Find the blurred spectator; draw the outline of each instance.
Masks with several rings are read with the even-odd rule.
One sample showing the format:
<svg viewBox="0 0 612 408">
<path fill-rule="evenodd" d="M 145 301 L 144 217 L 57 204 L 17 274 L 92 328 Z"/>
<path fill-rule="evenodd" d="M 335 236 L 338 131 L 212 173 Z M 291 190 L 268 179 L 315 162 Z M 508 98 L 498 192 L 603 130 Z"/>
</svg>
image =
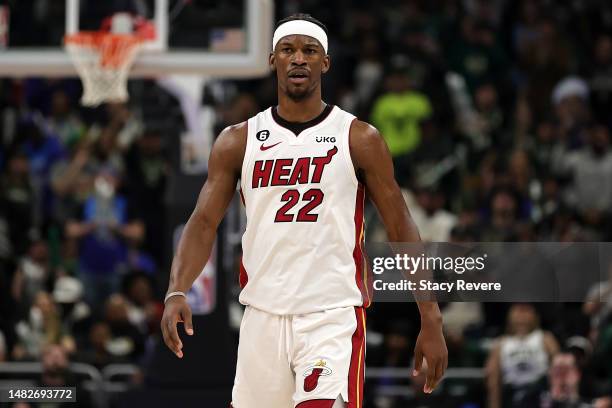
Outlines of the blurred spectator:
<svg viewBox="0 0 612 408">
<path fill-rule="evenodd" d="M 39 239 L 31 243 L 27 253 L 20 261 L 13 278 L 12 287 L 12 293 L 14 300 L 28 308 L 40 291 L 44 291 L 50 289 L 50 285 L 53 278 L 50 265 L 48 244 L 44 241 Z"/>
<path fill-rule="evenodd" d="M 592 406 L 583 398 L 580 396 L 579 389 L 581 378 L 581 371 L 577 364 L 576 359 L 570 352 L 561 352 L 553 357 L 548 375 L 549 379 L 549 390 L 541 396 L 540 408 L 588 408 Z"/>
<path fill-rule="evenodd" d="M 73 338 L 63 328 L 60 314 L 51 296 L 46 292 L 41 291 L 37 294 L 29 311 L 28 318 L 17 323 L 15 330 L 18 338 L 17 344 L 13 347 L 12 358 L 19 360 L 36 358 L 40 355 L 44 345 L 49 343 L 58 344 L 68 353 L 75 352 L 75 343 Z"/>
<path fill-rule="evenodd" d="M 410 325 L 400 320 L 392 321 L 384 337 L 384 345 L 386 350 L 384 366 L 391 367 L 397 367 L 405 365 L 410 359 L 411 349 L 410 351 L 411 339 L 411 332 L 413 329 Z"/>
<path fill-rule="evenodd" d="M 537 186 L 538 190 L 536 195 L 539 199 L 538 206 L 534 211 L 532 219 L 535 221 L 540 222 L 540 234 L 541 236 L 545 235 L 545 229 L 549 227 L 548 224 L 553 217 L 560 212 L 560 209 L 563 202 L 561 191 L 562 191 L 558 181 L 553 175 L 546 175 L 539 180 L 542 184 Z"/>
<path fill-rule="evenodd" d="M 476 222 L 476 219 L 474 215 L 474 221 L 469 220 L 461 222 L 450 230 L 449 242 L 454 243 L 459 243 L 463 242 L 468 243 L 479 242 L 479 235 L 477 227 L 475 226 Z"/>
<path fill-rule="evenodd" d="M 354 72 L 354 78 L 355 90 L 351 100 L 345 100 L 342 104 L 343 109 L 348 109 L 354 112 L 368 105 L 381 81 L 384 73 L 384 67 L 381 61 L 381 47 L 377 37 L 373 36 L 366 36 L 361 40 L 361 44 L 359 48 L 359 59 Z"/>
<path fill-rule="evenodd" d="M 481 303 L 475 302 L 451 302 L 443 308 L 442 312 L 445 337 L 449 351 L 449 366 L 474 366 L 479 364 L 473 351 L 474 347 L 469 343 L 469 339 L 465 336 L 470 330 L 473 331 L 480 329 L 484 324 L 484 316 Z M 473 242 L 476 240 L 471 240 L 467 242 Z"/>
<path fill-rule="evenodd" d="M 110 330 L 110 338 L 105 345 L 107 351 L 113 358 L 134 362 L 141 356 L 144 350 L 144 336 L 133 323 L 129 320 L 129 306 L 125 297 L 119 294 L 113 294 L 107 301 L 105 307 L 105 322 L 108 326 Z"/>
<path fill-rule="evenodd" d="M 112 337 L 111 330 L 109 324 L 105 322 L 95 322 L 88 331 L 87 341 L 83 347 L 76 355 L 75 359 L 81 362 L 94 365 L 95 367 L 102 368 L 109 364 L 126 362 L 122 357 L 111 354 L 110 349 Z"/>
<path fill-rule="evenodd" d="M 130 110 L 126 104 L 122 103 L 108 103 L 106 106 L 109 118 L 109 123 L 107 127 L 103 132 L 110 132 L 116 139 L 116 147 L 122 152 L 127 151 L 132 144 L 140 137 L 143 131 L 143 122 Z"/>
<path fill-rule="evenodd" d="M 601 329 L 607 325 L 612 324 L 612 262 L 608 268 L 608 279 L 594 285 L 589 291 L 583 305 L 583 310 L 586 315 L 590 317 L 591 321 L 591 340 L 596 340 Z"/>
<path fill-rule="evenodd" d="M 469 90 L 473 94 L 477 87 L 486 82 L 502 80 L 506 71 L 505 67 L 506 59 L 503 49 L 498 42 L 493 27 L 483 21 L 477 21 L 471 16 L 464 16 L 461 20 L 459 33 L 448 47 L 446 52 L 450 68 L 462 75 L 465 79 Z"/>
<path fill-rule="evenodd" d="M 421 143 L 410 155 L 407 159 L 409 163 L 410 173 L 404 176 L 414 185 L 421 187 L 428 187 L 437 184 L 437 189 L 443 193 L 447 198 L 459 193 L 458 183 L 466 149 L 462 146 L 455 146 L 456 135 L 437 119 L 429 118 L 420 122 L 421 138 Z"/>
<path fill-rule="evenodd" d="M 259 107 L 257 101 L 253 95 L 246 93 L 241 93 L 235 96 L 226 109 L 222 111 L 223 118 L 223 122 L 228 125 L 242 122 L 257 114 Z"/>
<path fill-rule="evenodd" d="M 41 351 L 41 360 L 43 368 L 43 371 L 41 379 L 41 383 L 47 386 L 57 387 L 66 385 L 66 375 L 69 369 L 68 366 L 69 364 L 68 357 L 64 349 L 57 345 L 52 343 L 44 346 Z"/>
<path fill-rule="evenodd" d="M 535 139 L 533 134 L 534 122 L 533 113 L 526 98 L 524 97 L 519 97 L 516 103 L 514 113 L 514 124 L 508 124 L 508 126 L 512 127 L 512 134 L 506 137 L 508 140 L 503 141 L 510 144 L 516 148 L 530 150 L 535 150 L 534 147 Z"/>
<path fill-rule="evenodd" d="M 594 114 L 598 120 L 610 125 L 609 108 L 612 103 L 612 36 L 609 34 L 601 34 L 597 39 L 594 45 L 593 58 L 593 63 L 587 68 L 590 79 L 589 81 L 591 94 L 591 101 L 593 108 Z"/>
<path fill-rule="evenodd" d="M 100 132 L 93 145 L 91 153 L 91 158 L 86 162 L 93 164 L 95 171 L 99 171 L 102 168 L 107 168 L 111 169 L 118 174 L 123 174 L 125 170 L 125 162 L 118 144 L 117 132 L 110 127 L 105 127 Z"/>
<path fill-rule="evenodd" d="M 560 206 L 551 216 L 546 230 L 541 235 L 541 239 L 548 239 L 554 242 L 569 242 L 584 241 L 586 237 L 586 233 L 575 214 L 575 212 L 565 206 Z"/>
<path fill-rule="evenodd" d="M 69 358 L 64 348 L 54 344 L 47 344 L 42 351 L 41 361 L 43 371 L 37 387 L 75 387 L 76 391 L 75 399 L 78 403 L 78 407 L 88 408 L 92 407 L 92 400 L 91 396 L 84 386 L 79 381 L 75 374 L 71 371 L 69 363 Z M 74 406 L 74 402 L 58 403 L 46 403 L 31 404 L 30 407 L 48 408 L 65 408 Z"/>
<path fill-rule="evenodd" d="M 72 217 L 73 217 L 90 193 L 93 188 L 93 182 L 98 167 L 96 162 L 92 159 L 91 148 L 88 141 L 82 141 L 72 146 L 69 157 L 61 160 L 53 166 L 51 173 L 51 187 L 55 197 L 53 205 L 53 217 L 55 222 L 62 224 Z"/>
<path fill-rule="evenodd" d="M 408 171 L 408 163 L 406 163 L 406 155 L 416 148 L 419 144 L 421 139 L 419 123 L 432 115 L 432 108 L 428 97 L 413 89 L 410 79 L 407 75 L 405 61 L 397 61 L 390 73 L 384 79 L 384 87 L 385 93 L 376 99 L 373 106 L 371 120 L 381 133 L 385 140 L 394 159 L 395 168 L 398 179 L 405 178 Z"/>
<path fill-rule="evenodd" d="M 100 127 L 93 125 L 84 137 L 69 145 L 69 155 L 65 157 L 54 166 L 51 177 L 53 192 L 60 197 L 71 196 L 82 199 L 89 193 L 89 189 L 93 186 L 93 179 L 100 169 L 110 169 L 119 175 L 124 173 L 126 165 L 118 140 L 118 133 L 112 126 Z"/>
<path fill-rule="evenodd" d="M 483 229 L 481 239 L 486 242 L 502 242 L 514 239 L 516 230 L 515 229 L 516 224 L 519 219 L 520 212 L 518 195 L 511 189 L 499 187 L 495 189 L 491 195 L 489 207 L 490 212 Z"/>
<path fill-rule="evenodd" d="M 399 2 L 393 13 L 389 13 L 387 18 L 389 22 L 386 28 L 389 44 L 386 48 L 388 54 L 402 56 L 408 63 L 409 76 L 414 89 L 419 89 L 422 93 L 426 94 L 435 108 L 436 116 L 440 121 L 440 125 L 447 129 L 446 122 L 452 119 L 453 114 L 451 108 L 445 81 L 448 67 L 441 57 L 442 52 L 439 38 L 445 30 L 447 24 L 438 13 L 442 5 L 431 7 L 428 11 L 428 7 L 425 3 L 415 2 Z M 379 45 L 379 50 L 384 46 Z"/>
<path fill-rule="evenodd" d="M 382 348 L 380 353 L 376 355 L 380 360 L 375 363 L 379 366 L 388 367 L 399 367 L 406 366 L 411 360 L 411 337 L 415 336 L 414 329 L 408 322 L 401 319 L 396 319 L 389 322 L 384 334 Z M 391 407 L 400 406 L 405 399 L 392 396 L 373 397 L 375 406 L 386 407 Z M 372 387 L 379 387 L 392 386 L 398 381 L 390 376 L 382 376 L 368 384 Z"/>
<path fill-rule="evenodd" d="M 552 93 L 552 98 L 555 108 L 555 112 L 559 125 L 560 137 L 567 148 L 574 149 L 581 146 L 584 142 L 582 139 L 582 132 L 585 128 L 591 119 L 588 103 L 589 99 L 589 91 L 588 86 L 582 78 L 574 77 L 567 77 L 556 84 Z"/>
<path fill-rule="evenodd" d="M 83 285 L 77 278 L 69 276 L 61 276 L 55 282 L 52 294 L 54 300 L 60 309 L 60 314 L 63 327 L 67 332 L 74 333 L 75 337 L 79 333 L 81 333 L 91 317 L 91 308 L 82 300 L 83 294 Z M 81 339 L 76 338 L 77 342 Z"/>
<path fill-rule="evenodd" d="M 136 202 L 145 227 L 146 236 L 143 248 L 156 257 L 157 262 L 162 262 L 164 252 L 163 241 L 158 238 L 164 235 L 166 209 L 163 198 L 166 191 L 168 177 L 170 170 L 170 166 L 166 157 L 162 135 L 158 131 L 148 130 L 128 152 L 127 157 L 126 179 L 127 181 L 126 190 L 130 192 L 130 198 Z"/>
<path fill-rule="evenodd" d="M 493 144 L 501 147 L 508 146 L 511 141 L 503 140 L 504 133 L 503 132 L 505 121 L 504 113 L 499 104 L 498 95 L 498 91 L 492 83 L 484 83 L 475 89 L 474 102 L 476 114 L 476 125 L 474 130 L 477 134 L 472 136 L 472 138 L 483 139 L 477 143 L 479 149 L 491 146 Z"/>
<path fill-rule="evenodd" d="M 65 155 L 65 151 L 64 147 L 60 142 L 57 137 L 49 132 L 45 127 L 40 116 L 37 112 L 22 122 L 17 129 L 17 134 L 13 149 L 13 151 L 25 154 L 28 160 L 29 176 L 33 194 L 35 200 L 30 204 L 34 211 L 32 214 L 32 224 L 39 227 L 44 225 L 49 215 L 52 201 L 52 195 L 49 186 L 49 177 L 52 166 Z"/>
<path fill-rule="evenodd" d="M 157 271 L 156 260 L 148 253 L 142 249 L 140 240 L 130 240 L 128 243 L 127 269 L 132 270 L 138 270 L 148 274 L 148 275 L 153 276 Z"/>
<path fill-rule="evenodd" d="M 486 366 L 489 408 L 501 408 L 537 406 L 540 393 L 545 387 L 545 377 L 549 367 L 550 359 L 559 351 L 559 346 L 553 335 L 540 329 L 539 317 L 534 306 L 527 304 L 513 304 L 508 312 L 507 329 L 506 334 L 497 340 L 489 356 Z"/>
<path fill-rule="evenodd" d="M 563 152 L 564 148 L 560 145 L 558 127 L 554 120 L 550 119 L 546 119 L 539 122 L 536 128 L 535 143 L 531 150 L 531 152 L 534 158 L 537 171 L 539 175 L 550 173 L 553 168 L 553 164 L 557 161 L 557 156 Z"/>
<path fill-rule="evenodd" d="M 154 299 L 154 292 L 151 278 L 147 274 L 137 272 L 126 276 L 124 287 L 128 303 L 128 314 L 130 322 L 139 328 L 143 334 L 151 334 L 158 331 L 163 311 L 163 304 Z"/>
<path fill-rule="evenodd" d="M 566 201 L 572 206 L 576 208 L 587 224 L 595 227 L 605 225 L 609 218 L 612 210 L 612 152 L 610 148 L 610 140 L 609 129 L 602 125 L 596 125 L 589 128 L 586 133 L 586 146 L 579 150 L 567 153 L 561 158 L 557 170 L 570 178 L 571 183 L 566 192 Z"/>
<path fill-rule="evenodd" d="M 601 394 L 600 389 L 600 382 L 597 373 L 599 372 L 598 363 L 594 357 L 594 348 L 592 342 L 587 338 L 580 336 L 572 336 L 565 341 L 565 349 L 574 356 L 577 366 L 581 373 L 581 377 L 579 393 L 582 397 L 589 398 Z"/>
<path fill-rule="evenodd" d="M 565 345 L 565 349 L 573 354 L 576 360 L 576 363 L 579 369 L 583 371 L 592 355 L 593 349 L 591 342 L 587 338 L 580 336 L 572 336 L 566 340 Z"/>
<path fill-rule="evenodd" d="M 56 265 L 56 272 L 57 276 L 79 276 L 78 267 L 78 244 L 76 240 L 70 239 L 63 239 L 59 244 L 59 248 L 56 249 L 55 259 Z"/>
<path fill-rule="evenodd" d="M 98 173 L 95 180 L 95 190 L 85 201 L 82 213 L 79 219 L 72 220 L 67 223 L 65 233 L 68 238 L 80 240 L 79 257 L 79 265 L 80 277 L 84 283 L 86 300 L 96 310 L 109 295 L 118 289 L 119 282 L 121 275 L 127 268 L 129 240 L 139 242 L 144 237 L 144 227 L 142 223 L 136 216 L 126 198 L 116 192 L 120 181 L 119 176 L 113 169 L 103 168 Z"/>
<path fill-rule="evenodd" d="M 43 131 L 39 116 L 34 116 L 22 122 L 17 130 L 16 150 L 25 154 L 28 159 L 30 174 L 33 178 L 34 184 L 37 192 L 41 193 L 49 174 L 52 165 L 64 155 L 64 148 L 56 136 Z"/>
<path fill-rule="evenodd" d="M 543 118 L 550 111 L 550 96 L 555 85 L 559 81 L 568 73 L 570 69 L 572 52 L 570 47 L 563 37 L 554 21 L 549 18 L 543 18 L 538 21 L 535 31 L 531 34 L 533 41 L 526 42 L 521 48 L 518 55 L 519 67 L 524 75 L 523 81 L 527 91 L 527 98 L 536 118 Z"/>
<path fill-rule="evenodd" d="M 65 146 L 69 146 L 77 143 L 83 135 L 85 130 L 84 126 L 81 120 L 71 108 L 71 102 L 66 92 L 62 89 L 58 89 L 51 95 L 51 109 L 50 116 L 47 121 L 47 126 L 50 132 L 58 137 L 60 142 Z"/>
<path fill-rule="evenodd" d="M 520 2 L 520 11 L 516 22 L 514 25 L 512 34 L 514 50 L 517 54 L 522 55 L 526 53 L 536 43 L 539 36 L 538 29 L 538 22 L 541 15 L 540 4 L 535 0 L 524 0 Z"/>
<path fill-rule="evenodd" d="M 478 168 L 476 169 L 476 179 L 474 182 L 475 186 L 470 186 L 474 193 L 475 197 L 469 197 L 470 200 L 476 200 L 476 205 L 480 206 L 484 203 L 486 203 L 498 182 L 499 175 L 501 171 L 500 161 L 498 151 L 490 150 L 479 160 L 473 160 L 478 164 Z"/>
<path fill-rule="evenodd" d="M 7 171 L 0 178 L 1 189 L 0 190 L 0 196 L 1 204 L 7 215 L 6 221 L 10 238 L 11 248 L 15 254 L 21 254 L 27 249 L 29 242 L 29 236 L 38 218 L 35 213 L 37 196 L 30 179 L 28 158 L 25 154 L 17 152 L 8 158 Z"/>
<path fill-rule="evenodd" d="M 526 198 L 539 198 L 541 187 L 539 183 L 539 180 L 534 177 L 535 176 L 531 158 L 526 150 L 516 149 L 510 153 L 510 156 L 508 160 L 508 175 L 511 181 L 512 187 L 522 196 Z"/>
<path fill-rule="evenodd" d="M 437 188 L 419 188 L 414 199 L 408 191 L 404 191 L 404 196 L 413 219 L 419 230 L 422 241 L 439 242 L 445 242 L 449 240 L 451 229 L 457 224 L 457 217 L 444 209 L 445 203 L 445 197 L 443 192 Z"/>
</svg>

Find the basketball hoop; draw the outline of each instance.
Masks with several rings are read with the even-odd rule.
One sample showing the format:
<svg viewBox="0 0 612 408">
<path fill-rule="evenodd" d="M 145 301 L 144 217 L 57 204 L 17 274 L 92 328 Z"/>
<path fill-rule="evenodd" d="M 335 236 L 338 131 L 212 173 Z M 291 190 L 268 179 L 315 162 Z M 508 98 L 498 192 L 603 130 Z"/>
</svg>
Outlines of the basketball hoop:
<svg viewBox="0 0 612 408">
<path fill-rule="evenodd" d="M 111 18 L 112 22 L 112 27 L 108 20 L 104 23 L 100 31 L 83 31 L 65 36 L 64 44 L 83 83 L 83 95 L 80 102 L 85 106 L 96 106 L 104 102 L 124 102 L 128 100 L 127 83 L 129 71 L 137 55 L 145 42 L 155 36 L 154 26 L 148 21 L 143 19 L 139 20 L 123 13 L 119 13 Z"/>
</svg>

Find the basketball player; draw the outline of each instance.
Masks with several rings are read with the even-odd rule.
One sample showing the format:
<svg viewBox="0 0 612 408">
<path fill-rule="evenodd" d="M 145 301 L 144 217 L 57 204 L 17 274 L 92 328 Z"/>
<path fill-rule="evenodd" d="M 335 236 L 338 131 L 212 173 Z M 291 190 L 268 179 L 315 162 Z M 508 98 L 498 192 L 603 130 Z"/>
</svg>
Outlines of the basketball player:
<svg viewBox="0 0 612 408">
<path fill-rule="evenodd" d="M 322 23 L 308 15 L 299 14 L 280 21 L 275 31 L 269 62 L 278 79 L 278 106 L 269 108 L 245 122 L 225 128 L 216 141 L 210 156 L 208 177 L 181 238 L 173 261 L 162 327 L 165 344 L 180 358 L 184 357 L 176 323 L 182 321 L 188 335 L 193 335 L 191 312 L 184 295 L 201 271 L 210 254 L 217 228 L 233 196 L 238 180 L 247 215 L 247 227 L 242 239 L 243 253 L 240 275 L 241 293 L 239 299 L 246 307 L 240 330 L 237 368 L 232 398 L 233 408 L 362 408 L 365 349 L 365 309 L 370 302 L 363 245 L 363 209 L 366 190 L 380 212 L 391 242 L 412 242 L 421 240 L 394 178 L 391 156 L 379 132 L 373 127 L 337 107 L 326 104 L 321 97 L 321 78 L 330 68 L 327 31 Z M 442 332 L 441 314 L 436 302 L 419 302 L 421 329 L 415 348 L 415 372 L 419 372 L 424 357 L 428 365 L 424 392 L 431 392 L 440 380 L 447 365 L 447 352 Z"/>
</svg>

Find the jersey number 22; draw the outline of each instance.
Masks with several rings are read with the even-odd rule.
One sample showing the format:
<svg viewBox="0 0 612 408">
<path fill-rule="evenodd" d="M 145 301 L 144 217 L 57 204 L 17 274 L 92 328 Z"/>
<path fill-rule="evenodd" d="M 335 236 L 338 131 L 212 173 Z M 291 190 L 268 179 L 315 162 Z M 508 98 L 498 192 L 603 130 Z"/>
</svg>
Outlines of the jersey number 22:
<svg viewBox="0 0 612 408">
<path fill-rule="evenodd" d="M 301 198 L 306 204 L 301 207 L 297 213 L 297 215 L 288 213 L 300 201 L 300 194 L 298 190 L 294 189 L 286 190 L 281 197 L 281 201 L 286 203 L 276 212 L 275 222 L 293 222 L 294 220 L 298 222 L 316 222 L 319 215 L 310 213 L 323 202 L 324 193 L 319 189 L 311 189 L 305 192 L 304 193 Z"/>
</svg>

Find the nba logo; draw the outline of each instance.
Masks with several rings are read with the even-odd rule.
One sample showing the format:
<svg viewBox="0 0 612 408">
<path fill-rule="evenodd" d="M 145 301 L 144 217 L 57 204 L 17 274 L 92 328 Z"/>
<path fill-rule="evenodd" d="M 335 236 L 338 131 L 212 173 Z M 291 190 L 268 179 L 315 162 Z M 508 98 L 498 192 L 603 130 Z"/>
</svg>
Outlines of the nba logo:
<svg viewBox="0 0 612 408">
<path fill-rule="evenodd" d="M 200 274 L 196 279 L 187 293 L 187 301 L 194 315 L 203 315 L 212 313 L 216 306 L 216 241 L 211 250 L 211 254 L 208 261 Z M 184 223 L 176 227 L 173 236 L 173 247 L 175 252 L 184 228 Z"/>
<path fill-rule="evenodd" d="M 187 293 L 187 301 L 194 315 L 202 314 L 203 315 L 212 313 L 214 311 L 216 304 L 216 279 L 214 254 L 216 249 L 215 245 L 212 250 L 210 258 L 201 273 L 195 281 L 190 289 Z"/>
</svg>

